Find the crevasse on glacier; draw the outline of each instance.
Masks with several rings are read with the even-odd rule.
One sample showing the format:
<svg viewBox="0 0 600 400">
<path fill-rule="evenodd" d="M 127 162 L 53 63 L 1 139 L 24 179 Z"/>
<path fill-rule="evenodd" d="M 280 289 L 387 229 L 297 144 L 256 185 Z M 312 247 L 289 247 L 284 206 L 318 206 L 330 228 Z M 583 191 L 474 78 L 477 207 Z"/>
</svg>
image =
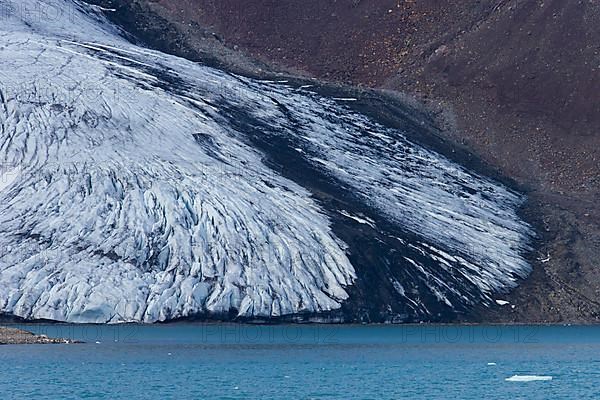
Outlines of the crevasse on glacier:
<svg viewBox="0 0 600 400">
<path fill-rule="evenodd" d="M 395 244 L 394 271 L 385 277 L 406 313 L 425 318 L 434 311 L 424 297 L 451 309 L 488 301 L 492 293 L 509 289 L 530 271 L 524 257 L 531 229 L 515 214 L 523 199 L 514 192 L 408 140 L 401 131 L 387 128 L 331 98 L 280 83 L 253 80 L 136 46 L 124 40 L 98 10 L 82 2 L 62 1 L 50 19 L 16 10 L 6 13 L 0 31 L 0 311 L 21 316 L 77 322 L 159 321 L 202 313 L 223 314 L 234 310 L 242 317 L 266 317 L 337 310 L 349 299 L 353 285 L 361 279 L 358 266 L 351 262 L 352 249 L 337 233 L 331 221 L 340 220 L 354 229 L 384 231 L 379 220 L 394 227 L 399 236 L 387 235 Z M 317 173 L 359 209 L 337 209 L 307 179 Z M 269 161 L 293 153 L 295 173 L 283 173 Z M 26 0 L 19 9 L 56 7 L 57 2 Z M 381 267 L 375 263 L 360 268 L 376 270 Z"/>
</svg>

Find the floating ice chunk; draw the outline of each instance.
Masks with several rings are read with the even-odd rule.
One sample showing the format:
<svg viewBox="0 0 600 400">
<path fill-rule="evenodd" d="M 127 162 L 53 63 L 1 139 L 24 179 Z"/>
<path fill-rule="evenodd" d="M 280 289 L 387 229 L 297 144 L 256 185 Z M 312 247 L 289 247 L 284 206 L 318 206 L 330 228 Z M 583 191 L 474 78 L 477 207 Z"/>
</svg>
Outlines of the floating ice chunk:
<svg viewBox="0 0 600 400">
<path fill-rule="evenodd" d="M 552 380 L 552 376 L 548 376 L 528 375 L 513 375 L 513 376 L 505 379 L 505 381 L 516 382 L 522 382 L 541 381 L 548 381 Z"/>
<path fill-rule="evenodd" d="M 498 365 L 494 362 L 490 362 L 486 364 L 489 366 L 494 366 Z"/>
<path fill-rule="evenodd" d="M 509 304 L 509 302 L 505 300 L 497 299 L 496 302 L 498 305 L 503 306 Z"/>
</svg>

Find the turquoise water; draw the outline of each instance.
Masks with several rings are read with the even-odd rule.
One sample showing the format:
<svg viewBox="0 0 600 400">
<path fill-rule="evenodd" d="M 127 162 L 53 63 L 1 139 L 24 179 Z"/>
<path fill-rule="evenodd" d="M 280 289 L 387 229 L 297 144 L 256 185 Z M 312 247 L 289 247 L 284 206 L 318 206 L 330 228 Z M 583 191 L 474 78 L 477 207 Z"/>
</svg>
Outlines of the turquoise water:
<svg viewBox="0 0 600 400">
<path fill-rule="evenodd" d="M 478 326 L 265 326 L 190 324 L 173 324 L 152 326 L 36 325 L 18 326 L 39 333 L 82 340 L 87 344 L 58 345 L 0 346 L 0 397 L 20 399 L 39 398 L 169 399 L 174 398 L 207 399 L 431 399 L 446 398 L 469 399 L 547 399 L 600 398 L 600 327 Z M 529 382 L 509 382 L 504 379 L 517 374 L 553 376 L 551 381 Z"/>
</svg>

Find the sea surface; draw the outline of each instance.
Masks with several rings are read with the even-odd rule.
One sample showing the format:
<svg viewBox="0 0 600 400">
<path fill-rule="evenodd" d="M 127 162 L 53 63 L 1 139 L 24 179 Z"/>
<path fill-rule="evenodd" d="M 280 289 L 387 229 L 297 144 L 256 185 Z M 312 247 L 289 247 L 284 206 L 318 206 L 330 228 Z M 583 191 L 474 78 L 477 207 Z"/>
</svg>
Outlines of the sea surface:
<svg viewBox="0 0 600 400">
<path fill-rule="evenodd" d="M 81 398 L 126 399 L 415 399 L 565 399 L 600 398 L 600 327 L 582 326 L 366 326 L 186 324 L 161 325 L 17 325 L 22 328 L 38 333 L 85 341 L 84 344 L 50 345 L 16 345 L 0 346 L 0 397 L 7 399 L 77 399 Z M 552 377 L 543 381 L 515 382 L 505 380 L 516 375 Z"/>
</svg>

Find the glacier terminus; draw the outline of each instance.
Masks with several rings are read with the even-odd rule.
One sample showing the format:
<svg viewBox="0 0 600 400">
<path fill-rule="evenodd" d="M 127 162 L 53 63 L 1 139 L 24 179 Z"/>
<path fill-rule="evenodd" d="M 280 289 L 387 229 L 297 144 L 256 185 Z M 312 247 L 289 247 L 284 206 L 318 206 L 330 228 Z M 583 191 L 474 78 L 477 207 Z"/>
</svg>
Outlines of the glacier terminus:
<svg viewBox="0 0 600 400">
<path fill-rule="evenodd" d="M 133 44 L 104 16 L 107 11 L 78 0 L 1 2 L 4 11 L 0 28 L 0 205 L 0 312 L 25 318 L 77 322 L 157 322 L 198 316 L 245 320 L 305 317 L 345 321 L 417 321 L 450 319 L 479 304 L 494 304 L 494 295 L 514 288 L 531 270 L 527 257 L 534 231 L 518 214 L 525 197 L 504 183 L 471 170 L 446 155 L 413 139 L 408 130 L 428 129 L 406 116 L 406 127 L 392 126 L 361 110 L 359 103 L 295 84 L 246 77 Z M 22 11 L 52 7 L 50 18 Z"/>
</svg>

